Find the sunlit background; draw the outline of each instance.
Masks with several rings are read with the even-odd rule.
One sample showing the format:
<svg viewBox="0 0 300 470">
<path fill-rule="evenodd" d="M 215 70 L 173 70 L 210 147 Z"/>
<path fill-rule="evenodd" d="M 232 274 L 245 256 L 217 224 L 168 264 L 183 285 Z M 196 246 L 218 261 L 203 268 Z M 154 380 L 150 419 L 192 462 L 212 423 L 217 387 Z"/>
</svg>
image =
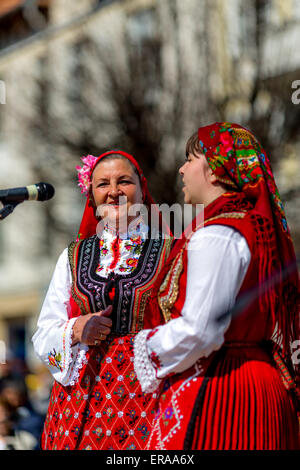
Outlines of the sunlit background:
<svg viewBox="0 0 300 470">
<path fill-rule="evenodd" d="M 300 217 L 298 209 L 300 194 L 300 98 L 296 81 L 300 79 L 300 0 L 0 0 L 0 189 L 23 186 L 44 181 L 52 184 L 57 192 L 50 202 L 24 202 L 8 217 L 0 222 L 0 363 L 0 377 L 18 375 L 23 379 L 33 407 L 42 416 L 46 412 L 51 378 L 35 357 L 31 343 L 41 305 L 59 254 L 76 236 L 85 201 L 77 186 L 75 166 L 79 164 L 82 156 L 89 154 L 98 155 L 104 151 L 119 148 L 133 154 L 141 164 L 155 200 L 160 203 L 182 202 L 182 193 L 177 171 L 185 156 L 185 141 L 199 126 L 222 120 L 234 121 L 250 128 L 257 136 L 269 154 L 286 210 L 296 250 L 300 252 Z"/>
</svg>

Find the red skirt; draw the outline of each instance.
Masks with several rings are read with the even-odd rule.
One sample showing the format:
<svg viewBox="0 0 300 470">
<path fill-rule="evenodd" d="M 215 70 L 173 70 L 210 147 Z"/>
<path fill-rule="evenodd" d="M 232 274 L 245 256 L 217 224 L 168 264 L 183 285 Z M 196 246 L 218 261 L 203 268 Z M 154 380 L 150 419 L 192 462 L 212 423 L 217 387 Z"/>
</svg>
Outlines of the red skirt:
<svg viewBox="0 0 300 470">
<path fill-rule="evenodd" d="M 147 449 L 166 450 L 196 449 L 203 450 L 276 450 L 299 449 L 299 430 L 297 414 L 291 394 L 285 388 L 277 368 L 269 354 L 259 347 L 242 348 L 228 348 L 218 363 L 211 378 L 209 379 L 197 414 L 193 413 L 201 385 L 205 379 L 205 371 L 199 372 L 192 368 L 167 380 L 158 400 L 157 411 L 150 437 L 147 445 Z M 191 431 L 191 422 L 195 423 Z"/>
<path fill-rule="evenodd" d="M 154 404 L 156 395 L 146 394 L 142 392 L 134 371 L 133 362 L 133 348 L 134 334 L 109 340 L 98 347 L 90 347 L 87 353 L 87 363 L 81 370 L 78 382 L 73 386 L 63 386 L 56 382 L 54 383 L 42 436 L 42 449 L 49 450 L 72 450 L 76 449 L 93 450 L 107 449 L 126 450 L 144 449 L 150 434 L 151 426 L 154 416 Z"/>
</svg>

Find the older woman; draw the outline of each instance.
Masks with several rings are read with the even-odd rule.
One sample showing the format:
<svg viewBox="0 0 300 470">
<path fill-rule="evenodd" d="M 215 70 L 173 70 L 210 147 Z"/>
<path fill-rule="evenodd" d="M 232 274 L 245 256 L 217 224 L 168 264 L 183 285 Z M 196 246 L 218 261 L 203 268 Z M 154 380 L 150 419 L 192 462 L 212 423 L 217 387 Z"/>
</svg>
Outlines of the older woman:
<svg viewBox="0 0 300 470">
<path fill-rule="evenodd" d="M 169 252 L 171 239 L 160 231 L 154 232 L 141 212 L 136 214 L 138 208 L 144 206 L 148 211 L 153 201 L 148 191 L 146 180 L 138 164 L 132 156 L 120 151 L 110 151 L 98 157 L 89 156 L 84 158 L 84 166 L 78 169 L 81 188 L 88 198 L 79 232 L 78 240 L 65 249 L 59 259 L 44 302 L 38 322 L 38 329 L 33 338 L 35 352 L 47 366 L 55 379 L 42 438 L 42 449 L 143 449 L 147 441 L 153 416 L 153 397 L 142 393 L 133 368 L 133 340 L 137 332 L 150 322 L 151 318 L 144 318 L 145 306 L 157 276 Z"/>
<path fill-rule="evenodd" d="M 297 382 L 299 367 L 291 358 L 299 338 L 299 282 L 293 247 L 285 216 L 267 156 L 255 137 L 246 129 L 238 125 L 224 122 L 200 128 L 187 142 L 186 161 L 179 171 L 184 185 L 185 203 L 204 204 L 203 220 L 196 220 L 173 249 L 154 289 L 150 304 L 157 319 L 160 312 L 167 324 L 140 332 L 135 339 L 135 369 L 143 390 L 147 392 L 159 391 L 156 420 L 147 446 L 151 449 L 299 449 L 296 406 L 299 393 Z"/>
</svg>

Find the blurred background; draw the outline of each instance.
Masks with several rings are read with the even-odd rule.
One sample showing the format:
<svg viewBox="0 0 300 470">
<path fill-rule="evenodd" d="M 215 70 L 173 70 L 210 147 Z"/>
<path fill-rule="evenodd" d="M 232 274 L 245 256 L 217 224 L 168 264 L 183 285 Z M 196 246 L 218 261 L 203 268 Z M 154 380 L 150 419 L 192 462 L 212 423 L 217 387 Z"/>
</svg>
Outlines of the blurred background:
<svg viewBox="0 0 300 470">
<path fill-rule="evenodd" d="M 234 121 L 248 127 L 256 134 L 269 155 L 286 210 L 296 250 L 300 252 L 300 215 L 298 210 L 300 195 L 300 106 L 295 81 L 300 80 L 300 0 L 21 0 L 0 0 L 0 189 L 24 186 L 42 181 L 50 183 L 57 189 L 52 201 L 42 203 L 26 202 L 17 207 L 12 215 L 0 222 L 0 435 L 3 421 L 8 423 L 7 412 L 13 412 L 14 427 L 27 432 L 37 440 L 22 437 L 21 448 L 38 448 L 38 437 L 47 408 L 52 378 L 34 355 L 31 343 L 41 305 L 59 254 L 76 237 L 85 201 L 77 185 L 75 166 L 80 163 L 80 157 L 89 154 L 98 155 L 104 151 L 119 148 L 133 154 L 139 161 L 149 182 L 151 192 L 158 203 L 183 202 L 178 169 L 185 158 L 185 141 L 199 126 L 222 120 Z"/>
</svg>

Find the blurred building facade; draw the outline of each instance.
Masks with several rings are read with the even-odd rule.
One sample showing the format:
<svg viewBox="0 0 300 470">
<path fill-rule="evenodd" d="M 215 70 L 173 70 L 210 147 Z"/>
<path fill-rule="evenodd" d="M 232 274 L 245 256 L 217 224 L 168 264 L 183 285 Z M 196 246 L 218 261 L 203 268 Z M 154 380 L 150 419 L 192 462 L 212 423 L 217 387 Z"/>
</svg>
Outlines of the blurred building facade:
<svg viewBox="0 0 300 470">
<path fill-rule="evenodd" d="M 0 78 L 6 85 L 6 104 L 0 105 L 0 188 L 15 187 L 45 181 L 55 185 L 56 197 L 47 203 L 26 202 L 16 208 L 14 213 L 0 223 L 0 337 L 17 357 L 26 359 L 31 368 L 37 363 L 32 350 L 30 339 L 34 331 L 39 311 L 58 256 L 71 240 L 75 238 L 84 201 L 76 187 L 75 166 L 85 153 L 99 154 L 111 148 L 120 147 L 137 155 L 150 181 L 150 187 L 159 203 L 180 201 L 178 185 L 174 183 L 186 139 L 200 124 L 225 119 L 251 125 L 262 132 L 276 156 L 275 167 L 280 190 L 289 196 L 287 202 L 288 218 L 296 244 L 300 250 L 300 218 L 297 210 L 299 199 L 299 112 L 291 101 L 293 80 L 300 79 L 300 50 L 295 46 L 299 38 L 300 6 L 297 0 L 273 0 L 260 2 L 237 0 L 127 0 L 120 1 L 68 0 L 6 1 L 0 3 Z M 289 135 L 282 132 L 287 125 Z"/>
</svg>

